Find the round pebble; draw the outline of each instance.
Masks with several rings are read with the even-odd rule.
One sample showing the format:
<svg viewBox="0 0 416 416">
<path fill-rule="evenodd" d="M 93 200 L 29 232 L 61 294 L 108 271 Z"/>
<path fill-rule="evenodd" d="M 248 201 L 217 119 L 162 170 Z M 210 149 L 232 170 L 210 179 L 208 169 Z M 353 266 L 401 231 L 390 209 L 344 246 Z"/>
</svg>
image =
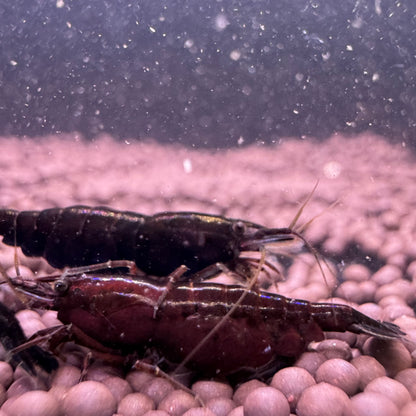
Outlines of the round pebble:
<svg viewBox="0 0 416 416">
<path fill-rule="evenodd" d="M 118 405 L 117 412 L 125 416 L 142 416 L 147 412 L 155 409 L 155 405 L 153 401 L 147 396 L 141 393 L 131 393 L 122 398 Z"/>
<path fill-rule="evenodd" d="M 416 368 L 409 368 L 401 371 L 395 376 L 395 380 L 399 382 L 405 386 L 408 390 L 411 395 L 413 400 L 416 400 Z"/>
<path fill-rule="evenodd" d="M 313 377 L 319 367 L 326 359 L 325 355 L 323 353 L 313 352 L 304 352 L 298 359 L 294 365 L 294 366 L 298 367 L 303 368 L 309 372 Z"/>
<path fill-rule="evenodd" d="M 239 406 L 235 408 L 227 415 L 230 416 L 244 416 L 244 408 L 243 406 Z"/>
<path fill-rule="evenodd" d="M 243 405 L 247 396 L 254 390 L 261 387 L 266 387 L 268 386 L 264 383 L 257 380 L 251 380 L 249 381 L 244 383 L 239 386 L 234 393 L 233 398 L 233 399 L 237 405 L 238 406 Z"/>
<path fill-rule="evenodd" d="M 184 416 L 216 416 L 210 409 L 203 407 L 205 408 L 192 408 L 187 411 L 182 415 Z"/>
<path fill-rule="evenodd" d="M 413 401 L 408 403 L 401 409 L 400 413 L 400 416 L 415 416 L 416 414 L 416 401 Z"/>
<path fill-rule="evenodd" d="M 285 396 L 278 390 L 272 387 L 260 387 L 250 392 L 247 396 L 244 402 L 244 416 L 273 416 L 277 415 L 282 416 L 289 416 L 290 412 L 290 406 Z"/>
<path fill-rule="evenodd" d="M 126 381 L 128 381 L 132 388 L 134 392 L 140 392 L 142 387 L 147 384 L 148 384 L 156 377 L 151 374 L 141 371 L 136 370 L 129 372 L 126 377 Z"/>
<path fill-rule="evenodd" d="M 370 392 L 366 392 L 364 393 L 360 393 L 352 397 L 351 400 L 352 409 L 355 413 L 356 416 L 399 416 L 399 411 L 397 407 L 391 400 L 384 396 L 378 393 Z"/>
<path fill-rule="evenodd" d="M 142 416 L 171 416 L 166 411 L 158 410 L 152 410 L 147 412 Z"/>
<path fill-rule="evenodd" d="M 226 398 L 231 398 L 233 394 L 233 390 L 231 386 L 227 384 L 214 381 L 199 381 L 194 383 L 192 387 L 193 392 L 204 402 L 206 402 L 212 399 L 221 397 Z"/>
<path fill-rule="evenodd" d="M 7 407 L 7 414 L 10 416 L 60 416 L 60 408 L 59 403 L 53 394 L 43 391 L 36 391 L 27 392 L 19 396 Z"/>
<path fill-rule="evenodd" d="M 62 409 L 66 416 L 78 416 L 82 414 L 84 416 L 111 416 L 116 411 L 117 405 L 116 400 L 108 388 L 101 383 L 96 381 L 84 381 L 70 388 L 62 403 Z"/>
<path fill-rule="evenodd" d="M 370 337 L 365 343 L 363 347 L 363 352 L 368 355 L 374 356 L 384 367 L 388 376 L 393 377 L 399 372 L 407 368 L 411 367 L 412 363 L 411 355 L 401 341 L 397 340 L 388 340 L 378 339 L 374 337 Z"/>
<path fill-rule="evenodd" d="M 216 416 L 225 416 L 229 414 L 236 406 L 235 402 L 231 399 L 222 397 L 217 397 L 204 402 L 206 407 L 212 411 Z"/>
<path fill-rule="evenodd" d="M 181 390 L 175 390 L 165 397 L 159 405 L 157 410 L 164 410 L 173 416 L 180 416 L 188 410 L 195 407 L 200 407 L 200 405 L 197 401 L 192 395 Z"/>
<path fill-rule="evenodd" d="M 347 394 L 351 396 L 358 390 L 360 376 L 358 370 L 351 364 L 347 361 L 335 358 L 337 359 L 331 359 L 323 363 L 318 369 L 316 373 L 316 380 L 318 383 L 325 382 L 340 388 Z"/>
<path fill-rule="evenodd" d="M 411 396 L 409 392 L 405 386 L 399 382 L 395 380 L 385 376 L 374 379 L 365 388 L 364 392 L 372 392 L 381 394 L 390 399 L 399 409 L 407 403 L 411 401 Z"/>
<path fill-rule="evenodd" d="M 115 398 L 118 403 L 120 402 L 122 398 L 129 394 L 133 392 L 133 391 L 129 383 L 125 380 L 120 377 L 115 376 L 113 377 L 109 377 L 103 380 L 102 382 L 111 392 Z"/>
<path fill-rule="evenodd" d="M 346 415 L 350 406 L 350 401 L 345 392 L 336 387 L 326 383 L 319 383 L 304 390 L 297 404 L 296 413 L 299 416 L 342 416 Z"/>
<path fill-rule="evenodd" d="M 401 279 L 403 276 L 401 269 L 396 266 L 390 265 L 386 265 L 382 267 L 375 273 L 374 273 L 371 279 L 376 283 L 381 286 L 389 284 L 398 279 Z"/>
<path fill-rule="evenodd" d="M 370 356 L 362 355 L 352 359 L 351 364 L 358 370 L 359 376 L 359 389 L 363 390 L 369 382 L 376 378 L 387 375 L 385 369 L 376 359 Z"/>
<path fill-rule="evenodd" d="M 140 392 L 150 397 L 153 401 L 157 407 L 162 400 L 170 393 L 175 390 L 171 383 L 167 380 L 159 377 L 155 377 L 147 384 L 145 384 L 141 387 Z"/>
<path fill-rule="evenodd" d="M 289 367 L 279 371 L 274 375 L 270 385 L 283 393 L 288 401 L 291 411 L 294 412 L 298 401 L 303 391 L 307 388 L 315 384 L 316 384 L 315 380 L 309 372 L 303 368 Z"/>
<path fill-rule="evenodd" d="M 58 386 L 71 387 L 79 383 L 81 376 L 81 370 L 75 366 L 69 365 L 66 365 L 59 367 L 54 376 L 52 383 L 53 386 Z"/>
<path fill-rule="evenodd" d="M 368 281 L 370 277 L 371 274 L 369 269 L 365 266 L 361 264 L 351 264 L 345 268 L 342 274 L 344 279 L 345 280 L 349 280 L 359 282 Z"/>
<path fill-rule="evenodd" d="M 27 392 L 35 390 L 46 390 L 46 386 L 37 378 L 26 375 L 22 375 L 24 376 L 20 377 L 11 384 L 7 391 L 7 397 L 10 398 L 14 396 L 19 396 Z"/>
<path fill-rule="evenodd" d="M 2 361 L 0 361 L 0 384 L 6 388 L 12 383 L 13 379 L 13 369 L 9 363 Z"/>
<path fill-rule="evenodd" d="M 0 384 L 0 408 L 1 406 L 1 405 L 5 402 L 7 398 L 7 394 L 6 390 L 4 386 Z"/>
<path fill-rule="evenodd" d="M 351 347 L 344 341 L 337 339 L 327 339 L 320 342 L 315 345 L 314 349 L 318 352 L 323 353 L 326 359 L 340 358 L 344 360 L 350 360 L 352 357 Z"/>
</svg>

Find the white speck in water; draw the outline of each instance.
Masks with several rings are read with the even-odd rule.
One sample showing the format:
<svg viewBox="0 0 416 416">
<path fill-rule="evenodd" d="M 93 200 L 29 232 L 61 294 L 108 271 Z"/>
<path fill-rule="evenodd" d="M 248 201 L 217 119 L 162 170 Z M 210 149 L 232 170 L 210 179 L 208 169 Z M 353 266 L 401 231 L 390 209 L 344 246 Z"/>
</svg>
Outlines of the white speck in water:
<svg viewBox="0 0 416 416">
<path fill-rule="evenodd" d="M 230 52 L 230 57 L 233 61 L 237 61 L 239 60 L 241 56 L 241 52 L 238 50 L 234 50 Z"/>
<path fill-rule="evenodd" d="M 149 30 L 151 33 L 155 33 L 156 31 L 156 29 L 154 27 L 150 26 L 149 25 Z"/>
<path fill-rule="evenodd" d="M 379 81 L 380 77 L 378 73 L 374 73 L 372 76 L 372 81 L 375 82 Z"/>
<path fill-rule="evenodd" d="M 334 179 L 338 177 L 341 174 L 342 168 L 341 164 L 335 161 L 330 161 L 324 165 L 323 170 L 325 176 L 330 179 Z"/>
<path fill-rule="evenodd" d="M 59 8 L 63 8 L 65 4 L 63 0 L 57 0 L 56 3 L 56 7 Z"/>
<path fill-rule="evenodd" d="M 17 61 L 13 60 L 11 60 L 10 63 L 12 66 L 16 66 L 17 65 Z"/>
<path fill-rule="evenodd" d="M 237 142 L 237 144 L 241 146 L 244 142 L 244 140 L 243 136 L 240 136 Z"/>
<path fill-rule="evenodd" d="M 192 164 L 191 160 L 187 158 L 183 161 L 183 165 L 185 173 L 191 173 L 192 171 Z"/>
<path fill-rule="evenodd" d="M 215 18 L 214 26 L 217 31 L 223 31 L 230 23 L 227 18 L 226 15 L 222 14 L 218 14 Z"/>
</svg>

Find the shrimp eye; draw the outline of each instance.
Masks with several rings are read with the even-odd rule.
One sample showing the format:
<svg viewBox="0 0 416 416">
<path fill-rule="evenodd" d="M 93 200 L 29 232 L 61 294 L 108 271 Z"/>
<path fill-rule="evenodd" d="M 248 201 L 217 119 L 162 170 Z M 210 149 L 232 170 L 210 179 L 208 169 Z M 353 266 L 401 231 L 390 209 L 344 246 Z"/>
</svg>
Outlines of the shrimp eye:
<svg viewBox="0 0 416 416">
<path fill-rule="evenodd" d="M 236 221 L 238 222 L 233 223 L 232 228 L 235 233 L 240 236 L 244 235 L 246 231 L 246 227 L 244 223 L 245 222 L 240 221 Z"/>
<path fill-rule="evenodd" d="M 60 294 L 64 294 L 68 289 L 68 282 L 64 280 L 58 280 L 55 284 L 54 288 L 56 289 L 54 290 Z"/>
</svg>

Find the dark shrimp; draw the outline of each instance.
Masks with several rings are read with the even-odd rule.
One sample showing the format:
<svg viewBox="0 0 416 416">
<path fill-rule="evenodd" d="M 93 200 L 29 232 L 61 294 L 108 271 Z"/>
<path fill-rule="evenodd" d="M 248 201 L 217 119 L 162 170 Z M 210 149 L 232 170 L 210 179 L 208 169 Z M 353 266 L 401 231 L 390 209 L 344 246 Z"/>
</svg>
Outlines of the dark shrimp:
<svg viewBox="0 0 416 416">
<path fill-rule="evenodd" d="M 218 263 L 227 264 L 232 270 L 242 251 L 258 251 L 279 242 L 303 238 L 290 228 L 269 228 L 250 222 L 194 212 L 167 212 L 149 216 L 102 207 L 92 208 L 84 206 L 75 206 L 61 209 L 56 208 L 39 211 L 30 211 L 0 210 L 0 233 L 5 244 L 20 246 L 26 256 L 43 256 L 54 268 L 75 267 L 100 263 L 110 260 L 130 260 L 135 262 L 138 268 L 148 275 L 165 276 L 181 265 L 186 265 L 191 275 Z"/>
<path fill-rule="evenodd" d="M 128 276 L 114 276 L 80 274 L 57 279 L 53 288 L 48 283 L 40 282 L 36 285 L 13 281 L 18 291 L 30 296 L 37 307 L 49 307 L 58 311 L 58 318 L 65 324 L 70 324 L 79 343 L 89 346 L 88 339 L 123 356 L 153 348 L 168 362 L 179 363 L 189 357 L 188 366 L 208 376 L 226 376 L 251 373 L 257 377 L 290 363 L 304 351 L 309 342 L 323 340 L 323 331 L 348 331 L 367 334 L 386 339 L 396 339 L 406 335 L 393 323 L 377 321 L 348 306 L 329 303 L 312 303 L 247 288 L 209 283 L 174 282 L 167 292 L 165 284 L 145 279 L 133 279 Z M 218 330 L 201 345 L 197 345 L 218 325 Z M 224 320 L 224 316 L 234 307 L 231 316 Z M 197 354 L 192 354 L 195 348 L 199 348 Z M 244 292 L 244 300 L 239 301 Z"/>
</svg>

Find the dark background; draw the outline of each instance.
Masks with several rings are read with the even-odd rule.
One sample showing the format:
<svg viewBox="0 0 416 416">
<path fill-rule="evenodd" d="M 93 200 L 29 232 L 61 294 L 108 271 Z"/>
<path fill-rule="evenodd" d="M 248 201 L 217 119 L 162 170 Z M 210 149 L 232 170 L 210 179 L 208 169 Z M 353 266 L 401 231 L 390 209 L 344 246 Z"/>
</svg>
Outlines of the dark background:
<svg viewBox="0 0 416 416">
<path fill-rule="evenodd" d="M 153 137 L 162 142 L 179 142 L 198 147 L 223 147 L 256 141 L 275 142 L 285 136 L 325 138 L 336 131 L 350 134 L 370 130 L 409 145 L 416 144 L 416 2 L 412 0 L 258 0 L 254 1 L 174 0 L 165 1 L 79 0 L 14 0 L 0 3 L 0 134 L 37 136 L 53 133 L 79 131 L 89 140 L 104 132 L 119 138 L 136 138 Z"/>
</svg>

